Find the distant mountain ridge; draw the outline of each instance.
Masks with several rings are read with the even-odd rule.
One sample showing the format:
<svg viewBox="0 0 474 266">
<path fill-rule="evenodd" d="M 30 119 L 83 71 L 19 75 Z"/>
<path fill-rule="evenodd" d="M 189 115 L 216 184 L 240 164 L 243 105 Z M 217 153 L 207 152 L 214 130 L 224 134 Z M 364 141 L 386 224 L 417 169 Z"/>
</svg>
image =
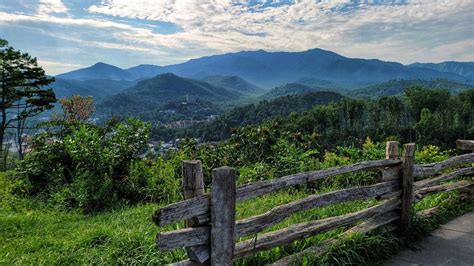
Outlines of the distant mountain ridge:
<svg viewBox="0 0 474 266">
<path fill-rule="evenodd" d="M 467 90 L 474 87 L 474 85 L 463 84 L 454 81 L 437 79 L 439 80 L 432 80 L 428 81 L 424 80 L 392 80 L 385 82 L 369 86 L 349 92 L 348 95 L 352 97 L 369 98 L 375 98 L 383 96 L 395 96 L 403 94 L 404 90 L 410 87 L 415 86 L 419 86 L 431 89 L 446 89 L 453 93 L 458 93 L 462 91 Z"/>
<path fill-rule="evenodd" d="M 445 61 L 447 62 L 435 63 L 416 63 L 408 65 L 410 67 L 424 68 L 436 70 L 442 72 L 455 73 L 459 75 L 463 76 L 471 80 L 472 82 L 474 79 L 474 62 L 465 62 Z"/>
<path fill-rule="evenodd" d="M 203 57 L 178 64 L 166 66 L 142 65 L 127 69 L 123 69 L 102 63 L 98 63 L 93 66 L 58 75 L 59 78 L 84 80 L 91 79 L 113 79 L 132 80 L 150 78 L 156 75 L 169 72 L 179 76 L 196 79 L 200 79 L 211 76 L 237 76 L 261 87 L 270 88 L 303 79 L 323 80 L 332 83 L 363 86 L 395 79 L 448 79 L 460 82 L 472 82 L 471 79 L 456 72 L 442 71 L 427 67 L 406 66 L 395 62 L 388 62 L 375 59 L 366 59 L 348 58 L 330 51 L 319 49 L 313 49 L 301 52 L 269 52 L 261 50 L 255 51 L 244 51 Z"/>
</svg>

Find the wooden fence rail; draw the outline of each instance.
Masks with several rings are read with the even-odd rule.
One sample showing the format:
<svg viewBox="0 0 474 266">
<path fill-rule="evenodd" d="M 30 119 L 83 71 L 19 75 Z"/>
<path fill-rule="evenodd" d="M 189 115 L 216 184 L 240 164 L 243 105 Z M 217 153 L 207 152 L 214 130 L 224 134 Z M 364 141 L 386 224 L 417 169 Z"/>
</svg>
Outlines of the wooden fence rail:
<svg viewBox="0 0 474 266">
<path fill-rule="evenodd" d="M 166 232 L 162 232 L 157 235 L 156 242 L 160 250 L 172 250 L 178 248 L 186 248 L 189 259 L 174 265 L 195 265 L 204 263 L 214 265 L 231 265 L 234 260 L 295 241 L 338 228 L 353 226 L 342 235 L 357 232 L 364 233 L 399 220 L 397 227 L 404 231 L 410 228 L 414 213 L 413 204 L 431 194 L 447 191 L 473 188 L 474 182 L 469 180 L 446 183 L 462 176 L 474 175 L 474 167 L 461 168 L 445 173 L 453 168 L 474 162 L 474 153 L 456 156 L 440 162 L 429 164 L 415 165 L 415 144 L 411 143 L 403 145 L 403 153 L 399 160 L 398 142 L 387 142 L 385 160 L 367 161 L 349 165 L 291 175 L 272 180 L 257 182 L 236 188 L 235 169 L 228 167 L 213 169 L 211 193 L 205 194 L 201 161 L 183 161 L 183 187 L 185 200 L 164 207 L 156 211 L 152 218 L 159 227 L 175 222 L 185 220 L 188 228 Z M 381 179 L 375 185 L 351 188 L 314 195 L 275 207 L 264 213 L 237 221 L 235 210 L 237 202 L 250 199 L 290 187 L 353 172 L 375 169 L 381 170 Z M 357 212 L 293 225 L 286 228 L 257 235 L 260 232 L 281 222 L 295 213 L 323 206 L 357 200 L 366 200 L 375 198 L 381 200 L 379 204 Z M 323 242 L 320 246 L 313 247 L 280 260 L 274 265 L 288 265 L 300 256 L 311 252 L 319 254 L 330 247 L 337 239 L 333 238 Z M 457 141 L 458 149 L 473 150 L 472 141 Z M 415 177 L 436 175 L 441 172 L 439 176 L 414 182 Z M 241 236 L 255 235 L 255 238 L 239 242 L 235 241 Z"/>
</svg>

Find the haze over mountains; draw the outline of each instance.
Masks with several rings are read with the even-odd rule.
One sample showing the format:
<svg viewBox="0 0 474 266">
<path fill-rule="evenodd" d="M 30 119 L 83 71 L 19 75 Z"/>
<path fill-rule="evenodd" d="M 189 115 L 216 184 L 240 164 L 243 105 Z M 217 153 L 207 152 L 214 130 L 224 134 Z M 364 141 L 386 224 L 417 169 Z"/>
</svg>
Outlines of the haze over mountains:
<svg viewBox="0 0 474 266">
<path fill-rule="evenodd" d="M 406 66 L 399 63 L 382 61 L 375 59 L 360 59 L 348 58 L 329 51 L 318 49 L 313 49 L 302 52 L 267 52 L 262 50 L 256 51 L 245 51 L 204 57 L 190 60 L 180 64 L 165 66 L 141 65 L 127 69 L 123 69 L 103 63 L 98 63 L 90 67 L 58 75 L 57 78 L 81 80 L 100 79 L 125 80 L 131 81 L 139 79 L 148 78 L 164 73 L 173 73 L 179 76 L 190 78 L 199 79 L 209 76 L 221 75 L 226 76 L 237 76 L 262 87 L 269 88 L 307 78 L 324 80 L 350 86 L 359 85 L 364 85 L 386 81 L 392 79 L 449 79 L 464 83 L 473 82 L 471 69 L 473 63 L 453 62 L 448 62 L 434 66 L 427 64 L 415 64 Z M 451 67 L 442 67 L 447 64 Z"/>
<path fill-rule="evenodd" d="M 319 91 L 334 91 L 355 97 L 374 97 L 401 94 L 406 87 L 412 85 L 421 85 L 433 88 L 447 88 L 455 93 L 471 87 L 474 82 L 474 62 L 447 62 L 436 64 L 417 63 L 409 65 L 372 59 L 359 59 L 349 58 L 321 49 L 314 49 L 302 52 L 284 52 L 248 51 L 203 57 L 175 65 L 161 66 L 143 64 L 126 69 L 100 62 L 89 67 L 58 75 L 52 86 L 59 98 L 76 94 L 94 96 L 100 114 L 136 115 L 153 114 L 162 117 L 161 111 L 175 112 L 176 108 L 168 108 L 189 97 L 200 104 L 194 108 L 187 109 L 186 114 L 191 111 L 213 114 L 221 107 L 241 101 L 267 100 L 288 95 L 293 95 Z"/>
</svg>

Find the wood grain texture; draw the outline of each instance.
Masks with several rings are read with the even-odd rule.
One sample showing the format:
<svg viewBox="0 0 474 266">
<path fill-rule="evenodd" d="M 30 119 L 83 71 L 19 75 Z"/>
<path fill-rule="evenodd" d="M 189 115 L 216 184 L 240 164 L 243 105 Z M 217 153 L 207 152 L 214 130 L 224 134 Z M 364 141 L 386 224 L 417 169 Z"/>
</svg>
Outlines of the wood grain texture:
<svg viewBox="0 0 474 266">
<path fill-rule="evenodd" d="M 315 221 L 292 225 L 284 229 L 263 234 L 258 236 L 257 238 L 237 243 L 235 249 L 234 258 L 240 258 L 254 253 L 260 251 L 270 249 L 274 247 L 289 243 L 293 241 L 305 238 L 340 227 L 347 226 L 360 220 L 368 218 L 374 215 L 384 213 L 395 209 L 399 207 L 400 199 L 392 199 L 377 205 L 357 212 Z"/>
<path fill-rule="evenodd" d="M 235 169 L 230 167 L 221 167 L 213 170 L 212 183 L 211 210 L 211 256 L 210 261 L 212 266 L 217 265 L 231 265 L 233 257 L 235 244 L 235 227 L 236 205 L 236 182 Z"/>
<path fill-rule="evenodd" d="M 471 154 L 466 154 L 453 157 L 443 161 L 435 163 L 419 165 L 415 165 L 414 176 L 431 176 L 447 168 L 462 165 L 468 163 L 473 163 L 474 161 L 474 153 L 469 153 Z"/>
<path fill-rule="evenodd" d="M 202 164 L 200 160 L 186 160 L 182 162 L 182 175 L 183 193 L 184 199 L 188 199 L 200 196 L 205 193 L 205 186 L 203 174 Z M 199 263 L 203 263 L 207 261 L 210 257 L 210 252 L 209 247 L 207 242 L 206 244 L 197 246 L 190 245 L 186 249 L 188 256 L 191 260 Z M 199 221 L 198 217 L 194 217 L 187 220 L 186 223 L 187 227 L 194 227 L 206 224 L 206 222 Z M 167 243 L 173 243 L 174 239 L 164 241 Z M 195 238 L 191 237 L 191 241 Z"/>
<path fill-rule="evenodd" d="M 398 144 L 400 144 L 396 141 L 390 141 L 386 142 L 386 159 L 389 160 L 398 160 L 399 153 L 398 150 Z"/>
<path fill-rule="evenodd" d="M 465 188 L 472 188 L 474 185 L 474 181 L 462 180 L 461 181 L 434 186 L 421 189 L 415 191 L 415 201 L 419 201 L 429 195 L 441 192 L 464 189 Z"/>
<path fill-rule="evenodd" d="M 374 198 L 391 193 L 396 192 L 399 188 L 398 181 L 390 181 L 369 186 L 347 189 L 316 195 L 312 195 L 303 199 L 291 202 L 274 208 L 262 214 L 245 219 L 237 221 L 237 232 L 238 236 L 245 236 L 254 234 L 263 230 L 282 221 L 286 218 L 297 212 L 308 210 L 313 208 L 355 200 L 362 200 Z"/>
<path fill-rule="evenodd" d="M 474 140 L 457 140 L 456 143 L 457 148 L 461 150 L 463 150 L 474 151 Z"/>
<path fill-rule="evenodd" d="M 271 265 L 276 266 L 281 266 L 294 265 L 303 257 L 310 254 L 314 256 L 319 256 L 326 252 L 330 250 L 332 246 L 345 237 L 349 236 L 352 234 L 364 234 L 377 229 L 390 223 L 398 219 L 399 215 L 394 211 L 384 213 L 370 218 L 366 221 L 359 224 L 353 227 L 336 237 L 327 239 L 318 244 L 319 245 L 312 246 L 300 252 L 284 257 Z"/>
<path fill-rule="evenodd" d="M 468 168 L 464 168 L 454 171 L 450 173 L 439 176 L 438 177 L 421 180 L 414 183 L 414 189 L 416 190 L 436 185 L 442 182 L 451 180 L 458 177 L 466 175 L 470 175 L 474 174 L 474 167 L 470 167 Z"/>
<path fill-rule="evenodd" d="M 277 179 L 261 181 L 237 188 L 237 201 L 250 199 L 282 189 L 305 183 L 323 179 L 330 177 L 357 171 L 393 166 L 401 164 L 401 160 L 376 160 L 357 163 L 352 165 L 336 167 L 320 170 L 296 174 L 283 177 Z M 205 195 L 175 203 L 159 209 L 155 212 L 152 218 L 155 223 L 159 226 L 166 225 L 181 220 L 185 220 L 194 217 L 210 213 L 210 194 Z"/>
<path fill-rule="evenodd" d="M 413 210 L 413 192 L 414 174 L 415 151 L 416 146 L 414 143 L 404 144 L 403 156 L 402 159 L 403 162 L 402 167 L 402 185 L 401 204 L 401 208 L 400 225 L 402 230 L 408 230 L 411 226 Z"/>
<path fill-rule="evenodd" d="M 354 200 L 361 200 L 375 198 L 387 195 L 391 195 L 399 190 L 399 186 L 398 181 L 390 181 L 369 186 L 353 188 L 335 191 L 317 195 L 312 195 L 303 199 L 294 201 L 283 205 L 278 206 L 262 214 L 237 221 L 236 226 L 236 233 L 238 237 L 254 234 L 262 230 L 282 221 L 286 218 L 297 212 L 303 211 L 318 207 Z M 160 248 L 166 250 L 208 243 L 210 236 L 210 227 L 200 227 L 195 229 L 187 228 L 158 234 L 158 238 L 157 242 Z M 191 236 L 193 241 L 188 241 Z"/>
<path fill-rule="evenodd" d="M 201 226 L 199 227 L 194 227 L 186 228 L 174 231 L 162 232 L 158 234 L 156 239 L 156 243 L 158 247 L 161 251 L 167 251 L 183 247 L 188 247 L 206 244 L 209 243 L 210 235 L 210 226 Z"/>
</svg>

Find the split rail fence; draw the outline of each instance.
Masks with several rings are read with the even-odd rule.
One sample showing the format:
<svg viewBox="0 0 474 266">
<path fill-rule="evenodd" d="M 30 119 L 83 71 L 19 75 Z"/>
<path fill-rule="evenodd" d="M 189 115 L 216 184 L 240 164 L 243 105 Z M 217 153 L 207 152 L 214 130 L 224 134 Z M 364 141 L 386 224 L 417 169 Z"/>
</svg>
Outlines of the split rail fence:
<svg viewBox="0 0 474 266">
<path fill-rule="evenodd" d="M 453 180 L 461 176 L 469 176 L 474 174 L 474 166 L 461 168 L 433 177 L 438 173 L 448 168 L 474 163 L 474 153 L 459 155 L 437 163 L 415 165 L 415 143 L 403 144 L 403 154 L 399 159 L 398 142 L 391 141 L 386 144 L 386 159 L 362 162 L 351 165 L 295 174 L 271 180 L 258 182 L 236 188 L 236 173 L 232 167 L 223 167 L 214 169 L 212 175 L 212 191 L 206 195 L 201 161 L 183 161 L 183 187 L 185 200 L 167 206 L 157 210 L 152 218 L 159 227 L 185 219 L 187 227 L 183 229 L 158 233 L 156 240 L 159 249 L 164 251 L 180 248 L 186 248 L 189 259 L 174 264 L 177 265 L 198 265 L 202 263 L 214 265 L 231 265 L 233 260 L 309 237 L 338 228 L 354 226 L 342 234 L 357 232 L 364 233 L 386 225 L 405 230 L 410 228 L 413 215 L 413 205 L 428 195 L 440 192 L 454 190 L 473 191 L 473 179 L 439 184 L 445 181 Z M 297 185 L 324 179 L 343 174 L 379 168 L 381 172 L 379 182 L 373 185 L 351 188 L 314 195 L 278 206 L 262 214 L 236 221 L 236 203 Z M 327 205 L 357 200 L 365 200 L 377 198 L 381 203 L 358 212 L 292 225 L 284 229 L 255 235 L 263 230 L 282 221 L 295 213 Z M 329 239 L 320 245 L 308 248 L 300 253 L 286 257 L 275 263 L 275 265 L 289 265 L 303 254 L 321 252 L 334 243 L 336 239 Z M 458 141 L 457 145 L 460 149 L 474 151 L 474 141 Z M 237 242 L 238 238 L 245 236 L 258 236 L 248 240 Z M 431 177 L 414 183 L 414 177 L 425 176 Z"/>
</svg>

